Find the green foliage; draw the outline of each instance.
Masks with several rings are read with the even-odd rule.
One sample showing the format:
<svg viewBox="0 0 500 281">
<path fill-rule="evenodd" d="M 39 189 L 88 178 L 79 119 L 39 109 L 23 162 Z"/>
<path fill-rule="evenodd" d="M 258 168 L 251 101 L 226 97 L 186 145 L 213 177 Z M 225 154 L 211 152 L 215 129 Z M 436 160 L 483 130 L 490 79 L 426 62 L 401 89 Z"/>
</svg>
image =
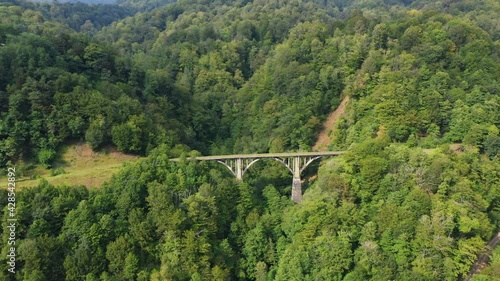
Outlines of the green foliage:
<svg viewBox="0 0 500 281">
<path fill-rule="evenodd" d="M 54 3 L 50 4 L 8 3 L 0 4 L 0 166 L 15 162 L 23 174 L 22 161 L 34 160 L 49 166 L 59 146 L 70 140 L 84 139 L 94 150 L 111 144 L 124 152 L 149 156 L 125 167 L 100 189 L 80 187 L 55 187 L 42 180 L 37 188 L 17 190 L 16 203 L 19 264 L 18 279 L 29 280 L 458 280 L 464 277 L 500 223 L 499 162 L 500 141 L 498 27 L 499 6 L 496 1 L 271 1 L 179 1 L 166 5 L 161 1 L 124 1 L 121 7 Z M 348 95 L 349 102 L 333 133 L 332 148 L 350 150 L 345 155 L 323 163 L 315 181 L 311 177 L 302 204 L 291 204 L 289 178 L 283 167 L 261 161 L 238 183 L 211 164 L 185 160 L 174 164 L 167 159 L 182 156 L 210 154 L 250 153 L 310 150 L 325 118 Z M 2 241 L 7 245 L 7 191 L 0 191 L 3 214 Z M 490 265 L 476 280 L 498 278 L 496 253 Z M 143 12 L 124 18 L 131 11 L 123 6 L 139 7 Z"/>
<path fill-rule="evenodd" d="M 63 174 L 64 174 L 67 172 L 63 169 L 65 168 L 59 167 L 55 169 L 51 169 L 50 174 L 51 176 L 55 176 Z"/>
<path fill-rule="evenodd" d="M 500 199 L 497 188 L 499 164 L 472 149 L 457 153 L 444 149 L 426 152 L 419 148 L 410 148 L 403 144 L 390 144 L 382 139 L 373 139 L 360 144 L 346 155 L 328 161 L 320 168 L 317 181 L 305 193 L 303 203 L 292 204 L 283 186 L 268 185 L 262 188 L 252 182 L 238 183 L 222 175 L 219 167 L 185 160 L 176 164 L 167 161 L 171 154 L 165 146 L 152 152 L 148 158 L 126 167 L 100 189 L 88 191 L 83 187 L 53 187 L 42 181 L 38 188 L 18 191 L 19 240 L 24 266 L 20 269 L 26 278 L 45 276 L 65 276 L 66 280 L 92 279 L 97 276 L 120 280 L 176 279 L 181 280 L 242 280 L 367 280 L 420 278 L 427 280 L 454 280 L 466 275 L 499 221 L 497 203 Z M 45 265 L 49 260 L 40 257 L 60 253 L 56 265 Z M 494 276 L 495 270 L 486 270 L 484 274 Z M 8 209 L 4 207 L 4 217 L 8 215 Z M 378 165 L 368 164 L 367 159 Z M 492 263 L 498 260 L 494 254 Z"/>
<path fill-rule="evenodd" d="M 416 0 L 411 9 L 388 9 L 408 2 L 393 1 L 381 3 L 336 1 L 332 5 L 319 1 L 295 3 L 272 1 L 254 3 L 227 1 L 223 12 L 218 12 L 222 3 L 203 3 L 179 1 L 121 20 L 97 31 L 108 19 L 107 14 L 99 20 L 92 18 L 85 27 L 96 35 L 90 38 L 49 19 L 55 19 L 73 25 L 86 19 L 83 14 L 67 21 L 60 19 L 68 11 L 86 13 L 91 9 L 102 11 L 105 7 L 58 3 L 15 6 L 2 6 L 5 43 L 0 50 L 0 99 L 2 103 L 0 160 L 2 164 L 34 155 L 42 148 L 53 149 L 70 139 L 86 139 L 94 149 L 112 143 L 122 151 L 143 154 L 162 143 L 174 144 L 183 143 L 206 154 L 220 153 L 309 150 L 326 114 L 339 104 L 341 93 L 351 97 L 346 115 L 334 135 L 334 147 L 346 148 L 383 131 L 393 141 L 431 148 L 446 142 L 462 142 L 474 145 L 495 158 L 499 123 L 497 91 L 498 61 L 494 40 L 498 37 L 495 18 L 490 15 L 499 8 L 491 3 L 476 3 L 477 10 L 470 10 L 458 4 L 437 2 L 435 6 Z M 127 2 L 122 5 L 147 7 L 148 2 Z M 117 10 L 113 17 L 122 18 L 122 8 L 109 6 Z"/>
<path fill-rule="evenodd" d="M 107 130 L 105 121 L 103 117 L 99 116 L 97 119 L 91 122 L 89 127 L 85 135 L 85 140 L 93 150 L 94 150 L 98 149 L 101 145 L 105 143 L 106 139 Z"/>
<path fill-rule="evenodd" d="M 36 3 L 34 9 L 41 11 L 44 16 L 53 21 L 64 23 L 76 31 L 94 33 L 101 28 L 110 24 L 114 21 L 133 15 L 134 9 L 116 5 L 104 4 L 94 4 L 91 2 L 108 2 L 106 1 L 97 1 L 89 0 L 85 3 L 79 2 L 59 2 L 50 4 L 46 3 Z"/>
<path fill-rule="evenodd" d="M 51 163 L 54 159 L 56 155 L 56 153 L 54 150 L 50 149 L 42 149 L 38 154 L 38 160 L 44 167 L 49 168 L 51 165 Z"/>
<path fill-rule="evenodd" d="M 116 126 L 114 126 L 111 132 L 112 140 L 117 147 L 119 151 L 139 153 L 144 152 L 145 146 L 148 142 L 147 138 L 149 135 L 149 130 L 150 124 L 148 124 L 148 121 L 144 115 L 138 116 L 132 115 L 127 123 Z"/>
</svg>

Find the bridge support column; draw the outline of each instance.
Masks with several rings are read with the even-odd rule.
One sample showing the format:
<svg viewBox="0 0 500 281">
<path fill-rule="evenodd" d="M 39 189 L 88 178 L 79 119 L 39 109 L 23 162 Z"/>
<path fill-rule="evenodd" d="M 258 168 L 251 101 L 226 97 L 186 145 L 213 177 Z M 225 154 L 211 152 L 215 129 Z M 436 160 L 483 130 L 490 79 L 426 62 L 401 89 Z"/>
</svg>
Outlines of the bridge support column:
<svg viewBox="0 0 500 281">
<path fill-rule="evenodd" d="M 291 198 L 293 202 L 298 203 L 302 201 L 301 179 L 300 175 L 301 173 L 301 167 L 300 163 L 301 157 L 294 157 L 293 160 L 293 174 L 292 191 Z"/>
<path fill-rule="evenodd" d="M 242 181 L 243 179 L 243 173 L 242 160 L 241 158 L 237 158 L 236 161 L 236 172 L 235 170 L 236 175 L 235 175 L 237 180 Z"/>
</svg>

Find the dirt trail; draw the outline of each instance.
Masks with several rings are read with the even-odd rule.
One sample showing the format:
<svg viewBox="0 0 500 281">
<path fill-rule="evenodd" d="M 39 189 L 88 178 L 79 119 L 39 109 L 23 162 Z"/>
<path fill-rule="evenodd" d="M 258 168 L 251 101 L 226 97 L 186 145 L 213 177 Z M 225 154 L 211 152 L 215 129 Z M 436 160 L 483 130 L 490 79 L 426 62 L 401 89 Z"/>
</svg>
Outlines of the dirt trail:
<svg viewBox="0 0 500 281">
<path fill-rule="evenodd" d="M 478 258 L 472 267 L 471 271 L 470 271 L 468 276 L 463 279 L 465 281 L 471 280 L 474 275 L 480 273 L 480 271 L 484 268 L 488 266 L 489 258 L 491 254 L 492 251 L 499 242 L 500 244 L 500 232 L 498 232 L 489 242 L 487 245 L 486 249 L 478 256 Z"/>
<path fill-rule="evenodd" d="M 330 114 L 327 119 L 316 143 L 311 150 L 316 151 L 322 151 L 326 150 L 331 141 L 333 137 L 334 131 L 335 131 L 334 126 L 336 122 L 345 111 L 345 107 L 349 101 L 349 97 L 347 95 L 341 102 L 337 109 Z"/>
</svg>

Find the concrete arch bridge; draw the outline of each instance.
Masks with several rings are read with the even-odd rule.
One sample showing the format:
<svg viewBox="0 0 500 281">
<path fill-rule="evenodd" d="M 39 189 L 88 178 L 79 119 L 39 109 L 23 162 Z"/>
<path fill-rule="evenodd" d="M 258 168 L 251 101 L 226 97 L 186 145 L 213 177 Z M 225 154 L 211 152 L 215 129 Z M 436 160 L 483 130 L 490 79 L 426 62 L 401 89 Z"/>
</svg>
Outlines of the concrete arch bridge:
<svg viewBox="0 0 500 281">
<path fill-rule="evenodd" d="M 272 158 L 286 166 L 293 176 L 291 199 L 297 203 L 302 200 L 301 181 L 301 173 L 314 161 L 323 157 L 333 157 L 345 153 L 345 151 L 326 151 L 324 152 L 301 152 L 279 153 L 255 154 L 216 155 L 214 156 L 201 156 L 190 158 L 199 161 L 215 161 L 223 165 L 230 170 L 233 175 L 239 180 L 242 180 L 245 173 L 253 164 L 262 159 Z M 181 161 L 179 157 L 174 159 L 170 160 L 176 162 Z"/>
</svg>

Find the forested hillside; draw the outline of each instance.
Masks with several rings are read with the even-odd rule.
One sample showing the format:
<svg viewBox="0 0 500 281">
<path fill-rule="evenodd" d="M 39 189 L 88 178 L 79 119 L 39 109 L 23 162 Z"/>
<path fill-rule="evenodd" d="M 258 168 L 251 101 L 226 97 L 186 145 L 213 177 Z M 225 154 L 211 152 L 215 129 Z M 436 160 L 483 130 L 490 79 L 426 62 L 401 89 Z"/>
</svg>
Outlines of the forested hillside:
<svg viewBox="0 0 500 281">
<path fill-rule="evenodd" d="M 96 151 L 108 145 L 146 158 L 125 167 L 100 189 L 81 186 L 52 186 L 43 180 L 38 187 L 16 191 L 18 268 L 15 276 L 6 271 L 7 246 L 3 247 L 0 280 L 416 280 L 462 280 L 489 239 L 500 230 L 500 109 L 500 2 L 493 0 L 417 1 L 279 1 L 275 0 L 231 1 L 180 0 L 173 3 L 158 1 L 125 1 L 116 6 L 89 6 L 82 4 L 32 4 L 24 2 L 0 2 L 0 167 L 13 167 L 29 163 L 51 164 L 62 146 L 74 140 L 85 141 Z M 299 151 L 310 151 L 326 117 L 346 96 L 350 99 L 328 149 L 349 151 L 305 171 L 304 201 L 294 205 L 290 200 L 290 175 L 277 163 L 262 161 L 251 167 L 243 182 L 237 182 L 220 166 L 189 161 L 189 155 Z M 498 257 L 494 256 L 491 267 L 473 280 L 500 280 Z M 2 241 L 7 242 L 7 190 L 0 190 L 0 206 L 4 207 Z M 175 164 L 167 159 L 184 156 L 185 161 Z"/>
</svg>

